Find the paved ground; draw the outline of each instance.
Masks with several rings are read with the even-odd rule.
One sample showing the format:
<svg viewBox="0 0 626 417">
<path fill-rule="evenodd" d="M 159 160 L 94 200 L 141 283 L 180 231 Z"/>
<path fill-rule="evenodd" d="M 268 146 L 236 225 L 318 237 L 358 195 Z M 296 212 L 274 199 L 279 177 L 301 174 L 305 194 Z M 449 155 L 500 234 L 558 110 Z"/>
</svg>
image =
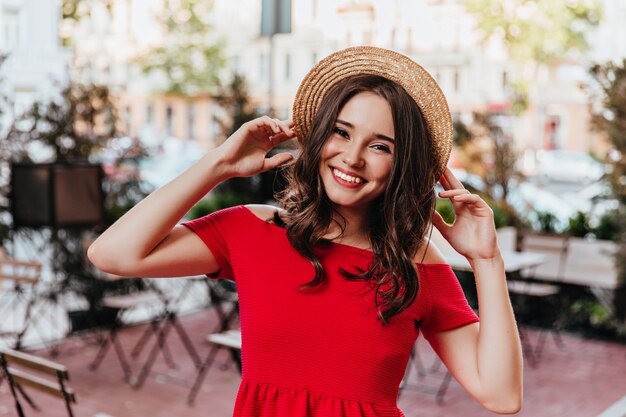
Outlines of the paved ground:
<svg viewBox="0 0 626 417">
<path fill-rule="evenodd" d="M 97 348 L 89 339 L 72 338 L 64 342 L 57 360 L 67 365 L 71 374 L 71 384 L 77 393 L 78 401 L 75 411 L 76 417 L 117 417 L 138 416 L 161 417 L 225 417 L 230 416 L 239 381 L 237 370 L 230 362 L 226 352 L 220 355 L 217 366 L 212 368 L 203 386 L 195 407 L 188 407 L 185 400 L 194 374 L 193 365 L 175 334 L 171 334 L 168 340 L 179 367 L 175 370 L 169 369 L 160 355 L 154 369 L 142 389 L 136 391 L 123 382 L 121 369 L 112 350 L 106 357 L 101 367 L 95 371 L 88 370 L 87 364 L 94 358 Z M 626 396 L 626 346 L 605 342 L 585 340 L 574 336 L 563 336 L 567 347 L 562 352 L 551 342 L 546 345 L 545 353 L 538 367 L 534 369 L 527 366 L 525 370 L 525 395 L 524 410 L 518 415 L 533 417 L 595 417 Z M 419 379 L 414 371 L 398 403 L 408 417 L 489 416 L 494 414 L 482 410 L 453 380 L 442 405 L 438 405 L 432 392 L 437 387 L 444 374 L 441 370 Z M 183 323 L 198 350 L 205 356 L 209 346 L 203 340 L 206 333 L 214 328 L 216 320 L 213 312 L 205 311 L 184 317 Z M 57 417 L 66 415 L 60 401 L 37 396 L 36 400 L 45 411 L 39 413 L 26 409 L 27 416 Z M 5 382 L 0 387 L 0 416 L 17 416 Z M 122 330 L 121 337 L 125 346 L 132 346 L 145 327 L 136 326 Z M 429 367 L 435 360 L 426 343 L 420 341 L 420 357 Z M 137 361 L 132 366 L 137 370 Z M 538 334 L 530 333 L 533 338 Z M 38 351 L 45 355 L 47 351 Z"/>
</svg>

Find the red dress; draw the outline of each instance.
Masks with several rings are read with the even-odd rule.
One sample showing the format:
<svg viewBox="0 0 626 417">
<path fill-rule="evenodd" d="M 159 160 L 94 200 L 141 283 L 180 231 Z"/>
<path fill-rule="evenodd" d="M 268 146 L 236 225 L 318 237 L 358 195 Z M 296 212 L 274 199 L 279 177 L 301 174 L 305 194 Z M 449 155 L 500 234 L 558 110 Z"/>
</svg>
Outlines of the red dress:
<svg viewBox="0 0 626 417">
<path fill-rule="evenodd" d="M 427 339 L 434 333 L 476 322 L 478 318 L 471 309 L 450 266 L 445 264 L 418 264 L 420 288 L 416 301 L 405 311 L 395 316 L 384 327 L 378 319 L 372 292 L 364 281 L 349 281 L 340 274 L 339 267 L 355 272 L 355 267 L 366 269 L 373 257 L 370 251 L 335 243 L 315 250 L 326 272 L 327 284 L 313 291 L 305 292 L 298 288 L 314 276 L 314 267 L 289 245 L 284 229 L 259 218 L 247 208 L 240 206 L 220 211 L 184 224 L 196 233 L 213 253 L 221 269 L 215 276 L 230 278 L 236 281 L 239 296 L 242 340 L 242 379 L 234 410 L 235 417 L 263 416 L 310 417 L 348 416 L 363 417 L 404 416 L 396 403 L 399 385 L 407 365 L 411 349 L 420 330 Z"/>
</svg>

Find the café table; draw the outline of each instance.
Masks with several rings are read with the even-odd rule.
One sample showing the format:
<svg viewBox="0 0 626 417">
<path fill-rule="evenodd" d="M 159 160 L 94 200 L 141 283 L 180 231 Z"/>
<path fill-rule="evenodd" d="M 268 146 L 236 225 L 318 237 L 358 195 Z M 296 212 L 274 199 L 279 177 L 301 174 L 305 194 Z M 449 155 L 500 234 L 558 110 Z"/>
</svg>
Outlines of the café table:
<svg viewBox="0 0 626 417">
<path fill-rule="evenodd" d="M 505 270 L 507 274 L 517 273 L 526 270 L 531 270 L 545 262 L 547 258 L 545 254 L 534 252 L 501 251 L 504 262 Z M 469 261 L 463 256 L 455 252 L 449 252 L 444 254 L 446 260 L 451 266 L 453 270 L 460 271 L 472 272 L 472 271 Z"/>
</svg>

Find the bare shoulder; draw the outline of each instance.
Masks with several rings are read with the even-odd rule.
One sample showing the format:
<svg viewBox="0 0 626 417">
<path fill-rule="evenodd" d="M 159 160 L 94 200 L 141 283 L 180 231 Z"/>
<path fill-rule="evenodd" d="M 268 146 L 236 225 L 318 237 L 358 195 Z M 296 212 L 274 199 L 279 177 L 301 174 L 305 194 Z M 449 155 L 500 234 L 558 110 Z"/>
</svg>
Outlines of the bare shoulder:
<svg viewBox="0 0 626 417">
<path fill-rule="evenodd" d="M 434 264 L 446 264 L 448 263 L 442 253 L 437 247 L 434 240 L 424 237 L 423 245 L 421 245 L 413 259 L 415 263 Z"/>
<path fill-rule="evenodd" d="M 249 204 L 244 206 L 258 217 L 263 220 L 267 220 L 273 218 L 275 213 L 281 214 L 284 210 L 282 208 L 270 205 L 264 204 Z"/>
</svg>

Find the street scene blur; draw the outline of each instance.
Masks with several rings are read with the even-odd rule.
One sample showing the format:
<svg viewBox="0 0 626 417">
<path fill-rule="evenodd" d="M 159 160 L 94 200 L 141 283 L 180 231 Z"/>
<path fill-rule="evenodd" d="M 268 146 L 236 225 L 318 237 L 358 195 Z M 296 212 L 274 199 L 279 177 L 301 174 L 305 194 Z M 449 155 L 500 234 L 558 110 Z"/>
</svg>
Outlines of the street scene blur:
<svg viewBox="0 0 626 417">
<path fill-rule="evenodd" d="M 619 0 L 0 0 L 0 416 L 231 416 L 242 368 L 236 285 L 204 276 L 164 279 L 113 276 L 92 266 L 85 250 L 111 224 L 156 189 L 162 187 L 224 141 L 244 123 L 264 114 L 288 120 L 298 85 L 309 69 L 330 53 L 353 45 L 373 45 L 401 52 L 420 64 L 435 78 L 447 98 L 454 125 L 454 148 L 448 165 L 466 188 L 482 196 L 493 210 L 511 298 L 521 333 L 525 364 L 523 416 L 626 417 L 626 2 Z M 419 337 L 400 389 L 399 406 L 409 416 L 491 416 L 457 384 L 425 340 Z M 253 203 L 277 204 L 273 196 L 285 186 L 281 170 L 229 180 L 210 192 L 185 215 L 186 221 L 230 206 Z M 471 269 L 434 229 L 432 238 L 452 266 L 473 308 L 477 301 Z M 455 221 L 451 201 L 438 198 L 436 210 L 449 222 Z M 292 139 L 279 149 L 298 154 L 298 142 Z"/>
</svg>

